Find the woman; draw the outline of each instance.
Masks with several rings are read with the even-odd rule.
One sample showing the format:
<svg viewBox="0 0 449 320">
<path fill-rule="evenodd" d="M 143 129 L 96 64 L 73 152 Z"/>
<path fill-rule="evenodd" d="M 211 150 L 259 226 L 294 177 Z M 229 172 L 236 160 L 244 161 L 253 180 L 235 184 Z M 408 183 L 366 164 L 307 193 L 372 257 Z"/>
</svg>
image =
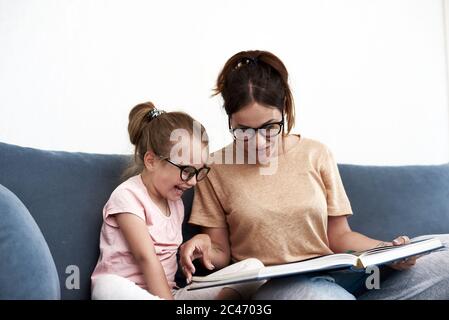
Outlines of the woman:
<svg viewBox="0 0 449 320">
<path fill-rule="evenodd" d="M 390 242 L 373 239 L 351 230 L 346 219 L 352 213 L 351 206 L 344 189 L 332 152 L 322 143 L 289 133 L 294 123 L 294 102 L 288 83 L 288 73 L 283 63 L 273 54 L 263 51 L 239 52 L 228 60 L 217 80 L 216 93 L 223 97 L 225 110 L 229 118 L 229 128 L 234 137 L 234 143 L 212 155 L 215 163 L 202 185 L 197 185 L 190 223 L 202 226 L 202 233 L 194 237 L 181 247 L 181 264 L 188 281 L 195 271 L 192 261 L 200 256 L 204 264 L 212 263 L 217 268 L 222 268 L 231 263 L 254 257 L 269 265 L 291 262 L 328 254 L 345 252 L 349 250 L 360 251 L 383 245 L 401 245 L 410 242 L 408 236 L 401 236 Z M 416 261 L 416 257 L 382 268 L 380 290 L 367 290 L 365 284 L 366 274 L 353 272 L 329 272 L 316 275 L 302 275 L 281 279 L 272 279 L 258 289 L 252 299 L 445 299 L 449 298 L 449 250 L 443 250 L 423 257 Z M 244 160 L 238 164 L 238 153 L 243 150 Z M 440 237 L 445 241 L 449 239 L 446 234 Z M 271 168 L 267 174 L 263 169 Z"/>
</svg>

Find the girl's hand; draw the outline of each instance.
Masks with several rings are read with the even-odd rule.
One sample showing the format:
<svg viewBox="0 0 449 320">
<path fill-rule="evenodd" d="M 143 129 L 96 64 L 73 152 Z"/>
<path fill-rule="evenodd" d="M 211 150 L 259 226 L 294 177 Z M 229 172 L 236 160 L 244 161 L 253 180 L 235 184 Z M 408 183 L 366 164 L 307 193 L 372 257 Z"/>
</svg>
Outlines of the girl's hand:
<svg viewBox="0 0 449 320">
<path fill-rule="evenodd" d="M 412 256 L 414 257 L 409 257 L 403 260 L 390 264 L 388 265 L 392 268 L 396 270 L 404 270 L 408 269 L 414 265 L 415 265 L 416 261 L 419 256 Z M 393 240 L 392 245 L 397 246 L 399 246 L 410 243 L 410 239 L 406 236 L 400 236 Z"/>
<path fill-rule="evenodd" d="M 190 283 L 192 276 L 195 272 L 195 268 L 192 262 L 200 257 L 203 264 L 207 269 L 212 270 L 215 268 L 211 261 L 210 256 L 212 248 L 211 238 L 206 234 L 198 234 L 192 238 L 188 241 L 181 245 L 180 250 L 180 264 L 183 272 L 186 277 L 188 283 Z"/>
</svg>

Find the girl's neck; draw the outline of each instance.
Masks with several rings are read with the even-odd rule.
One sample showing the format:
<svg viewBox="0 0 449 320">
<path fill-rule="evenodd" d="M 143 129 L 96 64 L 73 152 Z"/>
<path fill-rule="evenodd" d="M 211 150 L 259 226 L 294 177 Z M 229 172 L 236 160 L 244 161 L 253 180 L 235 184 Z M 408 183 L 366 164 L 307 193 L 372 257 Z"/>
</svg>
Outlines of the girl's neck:
<svg viewBox="0 0 449 320">
<path fill-rule="evenodd" d="M 161 195 L 156 189 L 153 183 L 149 173 L 145 170 L 143 170 L 141 174 L 142 180 L 146 188 L 148 193 L 153 201 L 157 203 L 158 204 L 165 203 L 166 199 L 163 197 Z"/>
</svg>

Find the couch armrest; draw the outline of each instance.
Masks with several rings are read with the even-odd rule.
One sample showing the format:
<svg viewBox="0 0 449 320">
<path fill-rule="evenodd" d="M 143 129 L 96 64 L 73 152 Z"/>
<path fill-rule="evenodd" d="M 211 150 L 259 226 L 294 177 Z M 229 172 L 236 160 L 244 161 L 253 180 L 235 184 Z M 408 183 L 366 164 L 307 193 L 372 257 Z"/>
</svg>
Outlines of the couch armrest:
<svg viewBox="0 0 449 320">
<path fill-rule="evenodd" d="M 47 244 L 39 228 L 23 203 L 8 189 L 0 185 L 0 292 L 0 299 L 60 299 L 60 288 L 58 274 L 51 254 Z"/>
</svg>

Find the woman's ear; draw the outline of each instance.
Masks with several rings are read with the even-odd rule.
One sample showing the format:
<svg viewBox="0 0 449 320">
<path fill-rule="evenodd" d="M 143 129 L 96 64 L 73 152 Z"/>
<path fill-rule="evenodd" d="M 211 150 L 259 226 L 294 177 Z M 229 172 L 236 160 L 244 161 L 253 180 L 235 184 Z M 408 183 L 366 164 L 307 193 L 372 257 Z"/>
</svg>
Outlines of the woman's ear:
<svg viewBox="0 0 449 320">
<path fill-rule="evenodd" d="M 159 158 L 151 151 L 147 151 L 144 156 L 144 165 L 147 170 L 152 171 L 154 170 L 156 165 L 156 160 Z"/>
</svg>

